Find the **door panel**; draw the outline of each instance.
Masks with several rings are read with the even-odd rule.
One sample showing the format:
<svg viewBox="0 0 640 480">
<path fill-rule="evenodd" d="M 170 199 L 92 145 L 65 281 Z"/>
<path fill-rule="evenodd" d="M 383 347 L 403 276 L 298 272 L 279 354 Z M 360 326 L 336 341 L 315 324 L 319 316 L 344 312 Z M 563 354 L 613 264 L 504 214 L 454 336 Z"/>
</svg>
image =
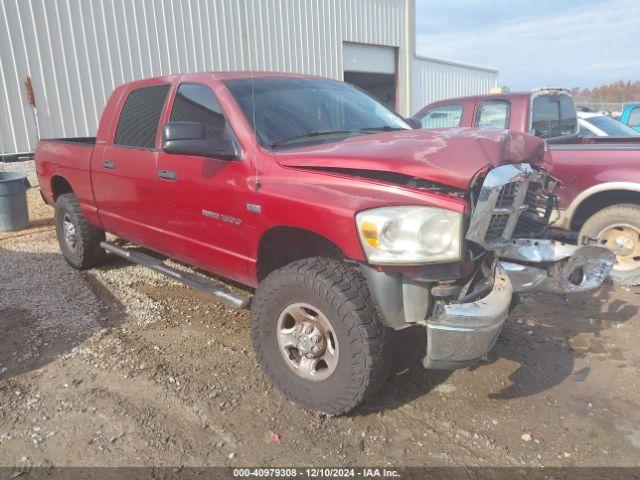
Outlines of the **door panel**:
<svg viewBox="0 0 640 480">
<path fill-rule="evenodd" d="M 199 157 L 167 154 L 163 152 L 159 154 L 158 173 L 163 170 L 176 173 L 174 180 L 157 177 L 158 204 L 165 240 L 165 247 L 176 257 L 230 278 L 235 278 L 238 272 L 244 272 L 247 267 L 247 247 L 245 223 L 247 190 L 245 166 L 240 162 Z"/>
<path fill-rule="evenodd" d="M 95 153 L 92 162 L 94 192 L 99 211 L 100 218 L 106 230 L 131 241 L 152 245 L 158 242 L 160 234 L 160 227 L 154 200 L 156 196 L 156 187 L 155 183 L 157 152 L 152 150 L 139 150 L 112 146 Z M 108 164 L 112 164 L 112 168 L 107 168 Z"/>
<path fill-rule="evenodd" d="M 178 258 L 229 278 L 236 279 L 245 277 L 249 262 L 245 223 L 247 214 L 246 201 L 248 197 L 247 166 L 242 161 L 216 158 L 171 154 L 161 151 L 158 155 L 156 170 L 156 180 L 159 216 L 164 233 L 166 247 Z M 203 122 L 207 138 L 232 140 L 237 146 L 237 141 L 212 90 L 204 84 L 184 83 L 178 87 L 169 118 L 171 122 Z"/>
<path fill-rule="evenodd" d="M 170 87 L 167 82 L 133 89 L 122 96 L 126 98 L 119 111 L 118 121 L 113 140 L 104 145 L 96 146 L 92 160 L 92 178 L 95 198 L 101 221 L 106 230 L 126 239 L 154 248 L 161 243 L 161 227 L 155 202 L 156 198 L 157 135 L 160 120 Z"/>
</svg>

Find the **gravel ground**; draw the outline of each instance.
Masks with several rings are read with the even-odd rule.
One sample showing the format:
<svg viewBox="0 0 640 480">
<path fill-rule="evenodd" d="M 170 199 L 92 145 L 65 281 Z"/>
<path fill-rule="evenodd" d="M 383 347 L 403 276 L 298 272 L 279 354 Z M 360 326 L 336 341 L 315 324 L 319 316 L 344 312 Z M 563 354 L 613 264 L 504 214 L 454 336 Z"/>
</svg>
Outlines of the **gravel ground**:
<svg viewBox="0 0 640 480">
<path fill-rule="evenodd" d="M 533 295 L 516 311 L 486 362 L 474 368 L 450 373 L 424 371 L 420 365 L 425 339 L 421 330 L 404 331 L 394 375 L 377 396 L 347 417 L 332 418 L 307 412 L 284 400 L 268 383 L 258 367 L 250 344 L 248 312 L 230 310 L 201 293 L 115 258 L 99 269 L 78 273 L 67 266 L 58 251 L 52 219 L 52 209 L 43 204 L 36 189 L 29 191 L 32 228 L 0 236 L 0 466 L 117 466 L 291 465 L 570 466 L 640 466 L 640 337 L 639 290 L 606 287 L 596 293 L 566 297 Z M 0 168 L 15 171 L 33 164 L 0 164 Z"/>
<path fill-rule="evenodd" d="M 38 181 L 34 166 L 33 160 L 27 160 L 29 161 L 13 162 L 0 162 L 0 172 L 17 172 L 26 174 L 30 182 L 33 187 L 38 187 Z"/>
</svg>

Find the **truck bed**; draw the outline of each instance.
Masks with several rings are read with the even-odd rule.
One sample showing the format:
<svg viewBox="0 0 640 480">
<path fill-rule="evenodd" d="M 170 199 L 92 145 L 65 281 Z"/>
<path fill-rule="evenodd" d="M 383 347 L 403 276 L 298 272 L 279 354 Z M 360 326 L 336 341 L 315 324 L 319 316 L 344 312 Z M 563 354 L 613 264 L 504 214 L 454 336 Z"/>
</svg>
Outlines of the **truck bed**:
<svg viewBox="0 0 640 480">
<path fill-rule="evenodd" d="M 91 159 L 96 141 L 96 137 L 77 137 L 73 138 L 64 138 L 40 140 L 37 145 L 35 153 L 35 161 L 39 179 L 41 192 L 46 202 L 53 205 L 55 202 L 54 185 L 62 179 L 69 184 L 74 186 L 73 190 L 85 211 L 86 216 L 90 215 L 89 210 L 93 210 L 93 198 L 91 178 Z M 57 185 L 57 190 L 60 191 L 60 185 Z"/>
</svg>

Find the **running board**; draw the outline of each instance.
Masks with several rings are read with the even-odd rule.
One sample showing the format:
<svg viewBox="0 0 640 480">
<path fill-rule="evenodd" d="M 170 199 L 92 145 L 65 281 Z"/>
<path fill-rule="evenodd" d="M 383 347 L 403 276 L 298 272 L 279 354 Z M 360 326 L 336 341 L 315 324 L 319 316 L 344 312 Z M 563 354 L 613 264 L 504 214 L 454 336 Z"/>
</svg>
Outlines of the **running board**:
<svg viewBox="0 0 640 480">
<path fill-rule="evenodd" d="M 243 309 L 248 307 L 250 299 L 232 292 L 219 283 L 202 276 L 193 273 L 181 271 L 168 266 L 161 260 L 141 252 L 122 248 L 110 242 L 104 241 L 99 244 L 105 250 L 129 261 L 142 265 L 166 276 L 172 279 L 203 291 L 213 296 L 218 300 L 234 308 Z"/>
</svg>

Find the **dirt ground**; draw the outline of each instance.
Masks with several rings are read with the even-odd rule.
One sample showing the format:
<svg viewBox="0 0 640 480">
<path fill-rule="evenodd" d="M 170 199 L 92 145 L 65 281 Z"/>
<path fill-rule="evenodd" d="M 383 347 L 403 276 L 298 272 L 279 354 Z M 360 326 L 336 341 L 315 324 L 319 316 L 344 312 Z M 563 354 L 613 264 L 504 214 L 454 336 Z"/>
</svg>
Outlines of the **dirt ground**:
<svg viewBox="0 0 640 480">
<path fill-rule="evenodd" d="M 307 465 L 364 466 L 453 466 L 640 466 L 640 290 L 606 287 L 596 293 L 568 297 L 532 295 L 516 310 L 486 362 L 474 368 L 450 373 L 427 372 L 420 365 L 426 338 L 421 330 L 405 331 L 403 341 L 411 346 L 398 349 L 396 373 L 374 399 L 346 417 L 333 418 L 311 413 L 286 401 L 268 383 L 256 363 L 250 340 L 248 312 L 228 309 L 205 295 L 115 258 L 94 271 L 76 272 L 67 266 L 58 251 L 50 208 L 43 205 L 36 188 L 28 192 L 33 226 L 28 231 L 0 234 L 0 466 L 302 466 Z"/>
</svg>

